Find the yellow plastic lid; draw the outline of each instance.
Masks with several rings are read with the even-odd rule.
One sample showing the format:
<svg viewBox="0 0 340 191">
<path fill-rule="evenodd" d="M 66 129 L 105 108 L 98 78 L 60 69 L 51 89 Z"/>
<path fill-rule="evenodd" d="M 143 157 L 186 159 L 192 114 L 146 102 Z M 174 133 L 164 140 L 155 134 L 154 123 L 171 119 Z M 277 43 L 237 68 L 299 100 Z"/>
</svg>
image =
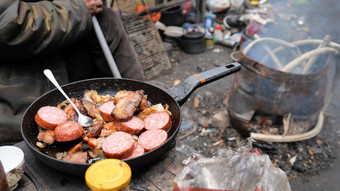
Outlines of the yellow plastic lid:
<svg viewBox="0 0 340 191">
<path fill-rule="evenodd" d="M 127 186 L 131 179 L 131 169 L 128 164 L 123 161 L 116 159 L 103 159 L 91 165 L 86 171 L 85 176 L 86 183 L 89 188 L 94 191 L 117 191 Z"/>
</svg>

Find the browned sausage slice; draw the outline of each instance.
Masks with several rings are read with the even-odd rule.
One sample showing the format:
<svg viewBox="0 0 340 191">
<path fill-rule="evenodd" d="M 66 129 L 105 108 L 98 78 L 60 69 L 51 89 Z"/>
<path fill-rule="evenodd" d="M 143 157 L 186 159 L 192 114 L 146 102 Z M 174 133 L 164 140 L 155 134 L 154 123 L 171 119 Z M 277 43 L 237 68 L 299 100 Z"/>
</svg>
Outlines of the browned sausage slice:
<svg viewBox="0 0 340 191">
<path fill-rule="evenodd" d="M 61 142 L 71 141 L 76 139 L 83 135 L 84 133 L 84 131 L 82 127 L 78 122 L 71 121 L 67 121 L 57 126 L 54 131 L 55 140 Z"/>
<path fill-rule="evenodd" d="M 86 136 L 90 138 L 92 138 L 98 136 L 100 134 L 105 122 L 103 121 L 95 121 L 91 127 L 89 127 L 86 133 Z"/>
<path fill-rule="evenodd" d="M 144 148 L 142 147 L 144 146 L 142 146 L 138 144 L 137 145 L 130 156 L 125 159 L 130 159 L 143 155 L 145 152 Z"/>
<path fill-rule="evenodd" d="M 116 106 L 112 112 L 112 115 L 118 120 L 125 120 L 131 118 L 139 105 L 143 97 L 144 93 L 142 90 L 132 91 L 127 91 L 123 90 L 123 91 L 118 92 L 115 97 L 114 96 Z"/>
<path fill-rule="evenodd" d="M 144 124 L 143 119 L 142 121 L 139 117 L 133 116 L 129 120 L 120 122 L 118 126 L 117 127 L 118 130 L 126 132 L 130 134 L 136 135 L 140 133 L 144 128 Z"/>
<path fill-rule="evenodd" d="M 48 130 L 52 130 L 54 129 L 60 124 L 66 121 L 67 121 L 67 115 L 65 111 L 57 107 L 51 106 L 45 106 L 41 108 L 40 108 L 35 116 L 35 120 L 38 125 L 43 128 Z"/>
<path fill-rule="evenodd" d="M 114 118 L 111 115 L 112 112 L 115 107 L 114 101 L 109 101 L 105 103 L 100 106 L 99 111 L 100 109 L 100 114 L 104 121 L 108 122 L 109 121 L 113 121 Z"/>
<path fill-rule="evenodd" d="M 159 129 L 152 129 L 154 130 L 149 130 L 144 132 L 139 136 L 138 141 L 138 142 L 147 152 L 155 149 L 161 145 L 167 140 L 168 136 L 166 131 Z"/>
<path fill-rule="evenodd" d="M 150 114 L 146 117 L 145 117 L 144 121 L 145 127 L 146 130 L 159 129 L 167 131 L 171 126 L 171 119 L 168 113 L 166 112 L 158 112 Z"/>
<path fill-rule="evenodd" d="M 130 134 L 123 132 L 115 132 L 106 138 L 102 145 L 102 150 L 105 156 L 109 158 L 112 158 L 123 159 L 131 155 L 133 151 L 134 147 L 134 138 Z"/>
</svg>

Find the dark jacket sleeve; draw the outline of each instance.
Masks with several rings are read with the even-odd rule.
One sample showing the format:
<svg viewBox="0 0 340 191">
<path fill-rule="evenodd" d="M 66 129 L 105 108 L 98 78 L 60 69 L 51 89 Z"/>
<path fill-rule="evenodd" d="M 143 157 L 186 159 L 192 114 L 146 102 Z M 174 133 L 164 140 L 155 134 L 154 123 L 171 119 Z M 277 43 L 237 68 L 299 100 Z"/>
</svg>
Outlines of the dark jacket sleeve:
<svg viewBox="0 0 340 191">
<path fill-rule="evenodd" d="M 0 0 L 0 57 L 3 59 L 27 59 L 48 51 L 55 51 L 63 46 L 76 41 L 89 34 L 92 28 L 91 15 L 85 3 L 81 0 L 68 0 L 42 1 L 31 3 L 25 2 L 18 0 Z"/>
</svg>

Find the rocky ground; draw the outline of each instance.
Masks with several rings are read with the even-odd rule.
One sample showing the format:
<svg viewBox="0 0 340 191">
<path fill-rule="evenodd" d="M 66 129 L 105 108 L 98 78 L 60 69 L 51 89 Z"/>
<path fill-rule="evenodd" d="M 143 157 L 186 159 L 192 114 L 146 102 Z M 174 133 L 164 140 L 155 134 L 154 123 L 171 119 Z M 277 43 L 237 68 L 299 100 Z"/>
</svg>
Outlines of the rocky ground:
<svg viewBox="0 0 340 191">
<path fill-rule="evenodd" d="M 322 190 L 336 190 L 336 186 L 334 176 L 335 169 L 340 166 L 338 160 L 340 141 L 340 128 L 338 125 L 340 117 L 340 103 L 338 102 L 340 95 L 340 88 L 337 88 L 336 94 L 334 95 L 333 100 L 327 111 L 327 116 L 323 129 L 319 135 L 306 141 L 290 143 L 278 143 L 254 142 L 253 147 L 258 148 L 262 154 L 268 154 L 274 166 L 278 167 L 285 171 L 288 177 L 293 190 L 315 189 Z M 227 102 L 228 94 L 233 82 L 233 76 L 229 76 L 202 87 L 195 91 L 188 100 L 181 108 L 182 112 L 182 124 L 178 139 L 181 143 L 189 145 L 202 154 L 208 157 L 213 156 L 215 151 L 220 148 L 236 150 L 247 142 L 247 138 L 240 135 L 229 123 L 227 109 Z M 172 64 L 172 68 L 150 82 L 164 89 L 170 87 L 189 76 L 199 72 L 233 62 L 230 56 L 232 49 L 216 45 L 213 49 L 200 54 L 188 54 L 180 50 L 173 50 L 171 58 Z M 316 183 L 316 180 L 324 180 L 324 183 Z"/>
</svg>

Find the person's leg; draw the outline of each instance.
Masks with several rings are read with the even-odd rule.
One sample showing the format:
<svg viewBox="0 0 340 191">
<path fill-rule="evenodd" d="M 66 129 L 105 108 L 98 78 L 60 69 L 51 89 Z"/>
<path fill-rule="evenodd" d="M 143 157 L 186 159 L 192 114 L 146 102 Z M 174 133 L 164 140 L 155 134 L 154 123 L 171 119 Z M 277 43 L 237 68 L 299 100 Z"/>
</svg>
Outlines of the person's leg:
<svg viewBox="0 0 340 191">
<path fill-rule="evenodd" d="M 133 46 L 130 41 L 122 23 L 119 17 L 110 9 L 104 8 L 102 13 L 96 16 L 100 25 L 104 35 L 107 41 L 121 75 L 124 78 L 129 78 L 143 81 L 145 79 L 142 66 L 137 55 Z M 97 45 L 98 46 L 93 49 L 92 53 L 97 64 L 104 73 L 110 71 L 105 58 L 99 45 L 99 41 L 96 41 Z M 105 59 L 105 61 L 102 60 Z"/>
</svg>

